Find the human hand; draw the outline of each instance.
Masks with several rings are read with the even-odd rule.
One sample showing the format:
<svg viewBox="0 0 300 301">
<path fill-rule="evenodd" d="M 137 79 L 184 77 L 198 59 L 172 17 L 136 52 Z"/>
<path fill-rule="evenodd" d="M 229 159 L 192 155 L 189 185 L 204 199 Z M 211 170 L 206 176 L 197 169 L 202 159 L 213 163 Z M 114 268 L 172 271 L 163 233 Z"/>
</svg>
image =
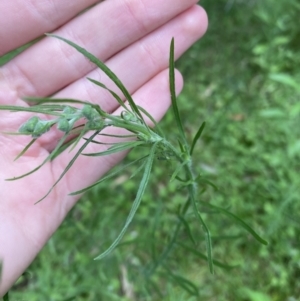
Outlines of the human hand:
<svg viewBox="0 0 300 301">
<path fill-rule="evenodd" d="M 146 109 L 158 120 L 163 116 L 170 103 L 170 96 L 167 73 L 170 40 L 175 37 L 175 54 L 177 58 L 198 39 L 204 34 L 207 26 L 207 18 L 203 9 L 195 5 L 196 0 L 155 0 L 151 1 L 129 0 L 115 0 L 105 1 L 77 16 L 79 12 L 98 1 L 93 0 L 83 1 L 61 1 L 55 0 L 50 2 L 2 0 L 0 4 L 2 15 L 0 22 L 0 55 L 5 53 L 47 32 L 53 32 L 82 46 L 102 60 L 118 75 L 137 103 Z M 8 178 L 20 175 L 33 169 L 45 159 L 54 146 L 53 142 L 59 138 L 59 132 L 52 131 L 40 138 L 17 162 L 13 163 L 15 157 L 29 141 L 28 137 L 0 135 L 0 215 L 0 258 L 3 264 L 2 277 L 0 284 L 0 296 L 5 293 L 32 261 L 63 220 L 68 212 L 76 202 L 78 198 L 68 196 L 69 193 L 92 183 L 104 174 L 122 158 L 124 154 L 94 158 L 81 156 L 59 184 L 46 199 L 37 205 L 33 204 L 45 194 L 64 169 L 73 154 L 65 152 L 34 174 L 16 181 L 4 182 Z M 118 111 L 118 106 L 106 93 L 86 80 L 87 75 L 111 87 L 108 79 L 82 56 L 66 44 L 58 40 L 46 37 L 0 69 L 0 105 L 27 105 L 21 98 L 25 96 L 49 96 L 75 98 L 89 101 L 99 104 L 103 110 L 110 112 Z M 0 111 L 0 130 L 17 129 L 29 114 L 4 112 Z M 182 86 L 182 79 L 177 72 L 176 85 L 179 93 Z"/>
</svg>

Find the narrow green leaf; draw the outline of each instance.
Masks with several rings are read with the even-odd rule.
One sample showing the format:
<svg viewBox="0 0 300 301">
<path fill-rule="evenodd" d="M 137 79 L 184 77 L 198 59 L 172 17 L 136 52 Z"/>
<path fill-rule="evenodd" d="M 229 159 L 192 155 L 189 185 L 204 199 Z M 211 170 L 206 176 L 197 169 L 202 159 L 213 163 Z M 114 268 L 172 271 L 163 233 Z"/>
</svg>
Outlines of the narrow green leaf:
<svg viewBox="0 0 300 301">
<path fill-rule="evenodd" d="M 187 292 L 194 296 L 199 296 L 199 290 L 197 286 L 192 282 L 185 278 L 172 272 L 167 266 L 164 266 L 164 267 L 167 271 L 167 275 Z"/>
<path fill-rule="evenodd" d="M 220 235 L 214 236 L 211 238 L 215 241 L 220 240 L 235 240 L 239 238 L 241 238 L 244 236 L 240 234 L 236 235 Z"/>
<path fill-rule="evenodd" d="M 147 271 L 146 272 L 146 277 L 149 278 L 151 277 L 159 266 L 163 265 L 164 261 L 168 258 L 170 254 L 173 250 L 176 245 L 175 243 L 178 237 L 180 229 L 182 224 L 181 221 L 178 221 L 174 230 L 172 236 L 169 240 L 168 244 L 166 246 L 163 251 L 157 259 L 153 264 L 151 268 Z"/>
<path fill-rule="evenodd" d="M 200 138 L 203 131 L 205 127 L 206 123 L 204 121 L 198 130 L 192 142 L 192 145 L 190 151 L 190 155 L 192 156 L 194 148 L 199 138 Z"/>
<path fill-rule="evenodd" d="M 91 143 L 92 143 L 100 145 L 109 145 L 110 146 L 120 144 L 120 142 L 108 143 L 103 142 L 94 140 L 92 140 Z M 83 138 L 84 140 L 88 140 L 88 138 Z"/>
<path fill-rule="evenodd" d="M 207 226 L 201 216 L 199 211 L 198 210 L 198 215 L 199 219 L 202 219 L 202 224 L 205 231 L 205 236 L 207 251 L 207 258 L 209 266 L 209 267 L 211 274 L 214 274 L 213 258 L 212 253 L 212 248 L 211 237 L 210 232 Z"/>
<path fill-rule="evenodd" d="M 185 149 L 181 141 L 178 139 L 177 141 L 179 145 L 180 149 L 182 153 L 185 153 Z"/>
<path fill-rule="evenodd" d="M 159 257 L 156 261 L 151 268 L 146 271 L 146 277 L 149 278 L 153 275 L 158 266 L 162 265 L 163 263 L 168 257 L 174 248 L 175 246 L 175 242 L 177 241 L 178 237 L 181 227 L 182 224 L 180 220 L 179 220 L 176 225 L 175 229 L 169 242 Z M 185 203 L 181 211 L 181 215 L 184 216 L 190 205 L 190 198 L 188 198 Z"/>
<path fill-rule="evenodd" d="M 2 275 L 3 263 L 2 259 L 0 259 L 0 283 L 2 280 Z"/>
<path fill-rule="evenodd" d="M 180 176 L 177 176 L 174 178 L 181 182 L 186 183 L 187 183 L 187 185 L 191 184 L 192 183 L 188 181 L 179 177 Z"/>
<path fill-rule="evenodd" d="M 137 136 L 135 135 L 115 135 L 100 133 L 99 136 L 113 137 L 118 138 L 134 138 Z"/>
<path fill-rule="evenodd" d="M 62 146 L 58 149 L 57 150 L 55 154 L 51 159 L 50 161 L 52 161 L 57 157 L 70 146 L 73 144 L 77 137 L 75 137 L 71 139 L 67 142 L 61 145 Z"/>
<path fill-rule="evenodd" d="M 36 108 L 35 106 L 30 107 L 14 106 L 2 106 L 1 104 L 0 109 L 1 110 L 13 111 L 18 112 L 29 112 L 45 114 L 50 115 L 56 116 L 60 116 L 61 115 L 60 113 L 49 110 L 47 108 L 44 110 L 40 107 Z"/>
<path fill-rule="evenodd" d="M 146 244 L 149 245 L 150 243 L 149 249 L 150 249 L 152 261 L 155 262 L 157 257 L 157 245 L 159 244 L 156 234 L 158 229 L 160 229 L 161 224 L 161 220 L 163 208 L 164 205 L 163 204 L 160 200 L 156 206 L 155 214 L 152 218 L 152 219 L 150 227 L 151 228 L 150 232 L 150 236 L 149 239 Z"/>
<path fill-rule="evenodd" d="M 87 78 L 88 80 L 97 85 L 105 89 L 106 90 L 116 99 L 120 106 L 122 106 L 126 111 L 130 111 L 129 110 L 125 104 L 119 96 L 113 91 L 107 87 L 103 84 L 93 79 L 89 78 Z"/>
<path fill-rule="evenodd" d="M 145 109 L 140 106 L 137 106 L 139 110 L 143 113 L 151 120 L 160 136 L 163 137 L 164 137 L 164 134 L 160 126 L 159 125 L 150 113 L 145 110 Z"/>
<path fill-rule="evenodd" d="M 14 132 L 0 131 L 0 133 L 7 135 L 20 136 L 22 135 L 25 136 L 23 135 L 27 136 L 25 135 L 30 136 L 33 134 L 31 133 L 24 133 Z"/>
<path fill-rule="evenodd" d="M 94 259 L 97 260 L 102 259 L 113 251 L 119 243 L 123 237 L 133 218 L 140 204 L 149 180 L 152 168 L 153 162 L 155 156 L 155 152 L 157 147 L 157 143 L 155 143 L 152 147 L 146 162 L 144 173 L 135 199 L 132 206 L 131 210 L 128 216 L 125 224 L 123 228 L 116 239 L 108 249 L 97 257 Z"/>
<path fill-rule="evenodd" d="M 85 104 L 92 105 L 92 103 L 91 102 L 74 99 L 64 98 L 60 98 L 42 97 L 25 97 L 22 99 L 28 102 L 34 102 L 39 104 L 56 103 L 70 103 Z"/>
<path fill-rule="evenodd" d="M 113 178 L 113 177 L 121 172 L 130 166 L 146 158 L 147 157 L 143 157 L 129 163 L 125 165 L 120 168 L 117 169 L 93 184 L 80 190 L 71 193 L 68 195 L 76 195 L 84 193 L 92 188 L 109 179 Z"/>
<path fill-rule="evenodd" d="M 60 140 L 56 147 L 55 148 L 43 162 L 38 166 L 32 170 L 20 176 L 15 177 L 7 179 L 5 180 L 8 181 L 12 181 L 20 179 L 29 175 L 37 171 L 38 170 L 49 161 L 51 161 L 56 154 L 56 153 L 60 148 L 63 144 L 67 138 L 68 136 L 68 134 L 65 134 Z"/>
<path fill-rule="evenodd" d="M 77 138 L 73 141 L 73 144 L 69 151 L 70 152 L 77 146 L 79 142 L 82 138 L 82 137 L 89 131 L 85 129 L 85 125 L 83 129 L 81 129 L 80 133 Z"/>
<path fill-rule="evenodd" d="M 194 238 L 191 230 L 189 225 L 184 216 L 180 215 L 178 215 L 178 217 L 181 222 L 184 226 L 184 227 L 186 230 L 190 239 L 196 247 L 196 242 Z"/>
<path fill-rule="evenodd" d="M 259 242 L 265 245 L 268 245 L 268 242 L 259 236 L 254 229 L 253 229 L 247 224 L 237 216 L 223 208 L 213 205 L 203 201 L 200 201 L 202 205 L 211 208 L 216 209 L 228 216 L 235 220 L 237 222 L 246 230 Z"/>
<path fill-rule="evenodd" d="M 286 73 L 276 73 L 274 74 L 270 74 L 269 77 L 272 80 L 278 82 L 287 86 L 293 87 L 296 91 L 300 91 L 300 89 L 298 81 L 290 75 Z"/>
<path fill-rule="evenodd" d="M 33 144 L 36 140 L 36 138 L 35 138 L 31 140 L 25 147 L 16 157 L 14 160 L 15 161 L 19 158 L 29 149 L 32 144 L 33 146 Z"/>
<path fill-rule="evenodd" d="M 90 142 L 95 144 L 102 145 L 106 145 L 115 146 L 120 144 L 121 143 L 123 142 L 115 142 L 107 143 L 99 141 L 93 140 Z M 130 137 L 132 138 L 136 138 L 136 136 L 131 135 Z M 87 138 L 82 138 L 85 140 L 87 140 Z M 122 138 L 124 137 L 118 136 Z"/>
<path fill-rule="evenodd" d="M 40 108 L 44 110 L 47 109 L 53 111 L 63 111 L 66 106 L 67 105 L 51 104 L 46 103 L 42 103 L 40 104 L 34 104 L 33 107 L 38 108 Z"/>
<path fill-rule="evenodd" d="M 185 164 L 186 166 L 187 162 L 188 161 L 183 161 L 185 162 L 182 162 L 179 164 L 177 166 L 170 179 L 170 182 L 174 181 L 174 180 L 177 176 L 180 171 L 181 171 Z"/>
<path fill-rule="evenodd" d="M 63 301 L 75 301 L 77 297 L 75 296 L 71 297 L 70 297 L 66 299 L 62 300 Z"/>
<path fill-rule="evenodd" d="M 3 297 L 3 301 L 9 301 L 9 292 L 7 292 Z"/>
<path fill-rule="evenodd" d="M 91 157 L 98 156 L 103 156 L 119 152 L 124 151 L 129 149 L 134 148 L 143 144 L 145 143 L 142 141 L 132 141 L 130 142 L 122 142 L 112 146 L 108 150 L 96 153 L 89 153 L 85 154 L 85 153 L 82 155 L 89 156 L 93 156 Z"/>
<path fill-rule="evenodd" d="M 4 65 L 21 53 L 31 46 L 39 41 L 44 37 L 42 36 L 41 36 L 29 42 L 24 45 L 21 46 L 16 49 L 12 50 L 5 54 L 0 56 L 0 67 Z"/>
<path fill-rule="evenodd" d="M 186 139 L 178 108 L 177 103 L 177 99 L 175 87 L 175 68 L 174 49 L 174 39 L 173 37 L 171 43 L 170 48 L 169 67 L 169 81 L 171 96 L 172 108 L 179 132 L 184 142 L 185 141 L 186 143 Z"/>
<path fill-rule="evenodd" d="M 207 261 L 207 256 L 197 250 L 193 248 L 188 246 L 185 244 L 181 242 L 177 242 L 175 243 L 200 258 Z M 223 268 L 227 270 L 233 269 L 239 266 L 237 265 L 228 265 L 223 263 L 219 261 L 214 259 L 213 261 L 214 265 L 219 266 L 217 267 Z"/>
<path fill-rule="evenodd" d="M 88 59 L 103 71 L 116 85 L 122 92 L 125 97 L 127 100 L 132 110 L 133 111 L 139 116 L 141 120 L 145 123 L 142 116 L 132 98 L 130 94 L 118 77 L 101 61 L 96 57 L 83 48 L 73 42 L 59 36 L 52 34 L 45 34 L 48 36 L 56 38 L 61 40 L 68 44 L 74 48 Z"/>
<path fill-rule="evenodd" d="M 51 161 L 52 161 L 65 150 L 72 145 L 72 149 L 73 149 L 73 145 L 77 142 L 78 136 L 78 134 L 81 134 L 84 129 L 84 125 L 79 125 L 75 127 L 69 132 L 69 136 L 73 137 L 65 143 L 58 149 L 56 153 L 51 159 Z M 87 132 L 86 130 L 85 134 Z"/>
<path fill-rule="evenodd" d="M 98 135 L 99 131 L 96 131 L 95 133 L 91 135 L 89 139 L 83 144 L 75 155 L 68 164 L 60 176 L 45 195 L 39 200 L 34 204 L 36 204 L 40 202 L 44 199 L 51 193 L 54 188 L 60 181 L 63 177 L 68 171 L 85 148 L 86 148 L 92 139 L 97 135 Z"/>
<path fill-rule="evenodd" d="M 144 168 L 147 161 L 143 161 L 141 165 L 131 174 L 130 179 L 131 179 L 137 175 L 142 169 L 143 171 L 143 167 Z"/>
<path fill-rule="evenodd" d="M 213 262 L 212 255 L 212 248 L 211 237 L 210 232 L 197 207 L 197 204 L 195 198 L 194 199 L 193 185 L 190 185 L 190 192 L 191 200 L 196 218 L 198 218 L 199 222 L 203 229 L 205 234 L 206 245 L 207 251 L 207 256 L 209 268 L 211 273 L 214 274 Z"/>
<path fill-rule="evenodd" d="M 217 186 L 210 181 L 206 179 L 201 177 L 202 176 L 198 176 L 196 179 L 196 181 L 204 183 L 209 185 L 215 189 L 215 190 L 219 190 Z"/>
</svg>

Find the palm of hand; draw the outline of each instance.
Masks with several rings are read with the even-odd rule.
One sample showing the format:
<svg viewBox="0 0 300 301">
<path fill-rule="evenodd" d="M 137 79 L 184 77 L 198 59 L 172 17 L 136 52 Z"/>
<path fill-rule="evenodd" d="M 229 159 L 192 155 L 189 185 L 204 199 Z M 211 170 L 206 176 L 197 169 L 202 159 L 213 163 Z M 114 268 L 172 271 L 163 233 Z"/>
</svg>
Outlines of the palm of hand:
<svg viewBox="0 0 300 301">
<path fill-rule="evenodd" d="M 192 0 L 183 1 L 177 0 L 163 1 L 163 9 L 160 1 L 147 2 L 131 0 L 133 1 L 106 1 L 67 23 L 70 15 L 74 16 L 83 9 L 81 1 L 75 1 L 72 13 L 61 1 L 57 1 L 63 12 L 53 24 L 31 19 L 31 23 L 24 19 L 19 21 L 18 25 L 11 26 L 11 35 L 17 38 L 12 43 L 5 27 L 0 32 L 2 42 L 0 49 L 1 54 L 65 23 L 56 33 L 82 45 L 106 63 L 121 79 L 139 105 L 143 106 L 157 119 L 161 118 L 169 105 L 169 96 L 167 70 L 169 42 L 174 35 L 176 42 L 176 57 L 181 54 L 205 32 L 207 21 L 204 11 L 200 8 L 193 5 L 198 1 Z M 34 258 L 65 217 L 78 199 L 67 194 L 90 184 L 100 177 L 122 158 L 122 154 L 91 160 L 87 157 L 80 157 L 69 172 L 47 198 L 40 203 L 34 205 L 50 188 L 62 172 L 74 153 L 65 152 L 53 161 L 45 164 L 41 169 L 27 177 L 14 181 L 4 182 L 5 179 L 21 175 L 31 170 L 44 161 L 62 134 L 54 130 L 39 138 L 24 155 L 15 162 L 12 162 L 32 138 L 25 136 L 11 136 L 0 133 L 0 185 L 1 189 L 0 208 L 1 215 L 0 232 L 0 245 L 5 247 L 0 250 L 0 256 L 3 260 L 3 274 L 0 286 L 0 295 L 7 290 Z M 84 79 L 87 75 L 102 82 L 113 89 L 108 79 L 81 56 L 61 42 L 50 38 L 45 38 L 0 69 L 0 105 L 8 105 L 29 106 L 20 98 L 24 96 L 43 96 L 52 95 L 86 100 L 97 103 L 107 112 L 118 112 L 119 108 L 106 93 L 95 88 Z M 0 111 L 0 131 L 16 131 L 23 122 L 31 115 L 27 113 L 12 113 L 8 111 Z M 177 75 L 177 87 L 182 88 L 182 79 Z M 8 25 L 11 17 L 8 13 L 5 17 Z M 100 41 L 99 31 L 102 35 Z"/>
</svg>

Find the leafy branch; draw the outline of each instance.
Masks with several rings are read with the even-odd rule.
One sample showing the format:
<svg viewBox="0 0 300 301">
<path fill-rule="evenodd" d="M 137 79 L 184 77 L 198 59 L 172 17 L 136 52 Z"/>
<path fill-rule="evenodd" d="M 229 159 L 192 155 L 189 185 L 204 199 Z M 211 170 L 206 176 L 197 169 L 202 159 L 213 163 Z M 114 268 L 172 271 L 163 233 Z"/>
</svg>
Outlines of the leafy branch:
<svg viewBox="0 0 300 301">
<path fill-rule="evenodd" d="M 110 93 L 118 103 L 123 110 L 119 116 L 112 115 L 102 110 L 100 106 L 86 101 L 71 99 L 33 98 L 26 98 L 27 101 L 33 103 L 32 107 L 9 106 L 0 106 L 0 110 L 13 111 L 24 111 L 32 113 L 41 113 L 50 117 L 44 120 L 34 115 L 20 126 L 17 134 L 31 136 L 32 139 L 17 156 L 16 160 L 25 154 L 28 150 L 42 135 L 56 127 L 63 135 L 54 149 L 40 165 L 25 174 L 16 176 L 6 180 L 13 181 L 28 176 L 40 169 L 48 162 L 55 159 L 59 154 L 67 149 L 73 150 L 80 140 L 84 141 L 59 177 L 46 194 L 37 203 L 46 198 L 69 170 L 79 156 L 88 156 L 92 158 L 96 156 L 104 156 L 130 149 L 143 147 L 149 150 L 147 155 L 118 169 L 91 185 L 73 192 L 69 195 L 78 195 L 87 191 L 118 174 L 128 167 L 138 162 L 143 162 L 138 171 L 144 172 L 142 177 L 137 193 L 126 221 L 118 236 L 106 251 L 105 251 L 94 259 L 102 259 L 113 251 L 122 240 L 140 205 L 149 181 L 154 162 L 157 157 L 162 157 L 166 160 L 176 160 L 177 164 L 169 181 L 177 181 L 186 191 L 187 199 L 178 216 L 178 220 L 170 242 L 162 253 L 155 261 L 147 274 L 151 276 L 159 265 L 166 268 L 164 263 L 176 244 L 196 254 L 207 261 L 211 273 L 214 273 L 214 264 L 223 267 L 227 266 L 213 259 L 211 234 L 205 220 L 202 215 L 200 208 L 208 207 L 223 213 L 238 223 L 260 243 L 267 244 L 249 225 L 227 210 L 206 202 L 199 200 L 198 182 L 214 186 L 212 183 L 195 175 L 193 168 L 194 162 L 192 157 L 198 141 L 203 133 L 205 122 L 201 124 L 191 143 L 187 139 L 177 103 L 175 88 L 174 39 L 172 39 L 170 47 L 169 72 L 169 79 L 173 113 L 179 135 L 178 144 L 174 145 L 160 128 L 152 116 L 144 109 L 136 105 L 130 94 L 118 77 L 102 62 L 93 55 L 83 48 L 68 40 L 54 35 L 47 35 L 61 40 L 77 50 L 105 73 L 115 84 L 119 88 L 126 100 L 125 102 L 113 91 L 109 89 L 103 84 L 88 77 L 89 81 Z M 190 208 L 191 209 L 205 237 L 206 249 L 206 256 L 197 250 L 196 241 L 189 229 L 189 225 L 185 217 Z M 120 139 L 121 140 L 110 145 L 106 150 L 92 153 L 83 152 L 89 144 L 105 144 L 98 139 L 103 136 Z M 190 248 L 178 241 L 178 235 L 183 226 L 186 229 L 195 248 Z M 121 128 L 127 130 L 127 134 L 123 135 L 103 134 L 102 130 L 108 127 Z M 144 116 L 150 119 L 155 126 L 151 129 L 145 121 Z M 174 279 L 179 279 L 175 274 L 171 274 Z"/>
</svg>

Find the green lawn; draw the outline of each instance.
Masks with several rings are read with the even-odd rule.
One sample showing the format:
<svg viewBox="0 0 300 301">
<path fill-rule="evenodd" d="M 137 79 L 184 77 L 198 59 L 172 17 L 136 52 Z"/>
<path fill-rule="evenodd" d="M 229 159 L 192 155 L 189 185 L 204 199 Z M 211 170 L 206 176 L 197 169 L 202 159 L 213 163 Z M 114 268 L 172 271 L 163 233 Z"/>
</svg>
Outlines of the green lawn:
<svg viewBox="0 0 300 301">
<path fill-rule="evenodd" d="M 92 260 L 109 245 L 118 234 L 127 216 L 138 185 L 137 179 L 128 180 L 133 169 L 87 194 L 72 211 L 64 223 L 10 293 L 10 300 L 53 300 L 57 301 L 78 300 L 96 301 L 103 300 L 194 300 L 289 301 L 300 300 L 300 175 L 300 139 L 299 126 L 300 108 L 298 83 L 300 78 L 299 21 L 300 6 L 297 0 L 276 1 L 234 0 L 223 0 L 215 1 L 203 0 L 202 5 L 207 9 L 210 20 L 210 27 L 206 36 L 181 58 L 176 67 L 183 72 L 186 87 L 178 100 L 186 130 L 191 140 L 201 122 L 206 121 L 206 128 L 196 151 L 197 165 L 193 167 L 217 186 L 218 190 L 208 186 L 199 198 L 228 209 L 250 225 L 269 242 L 268 246 L 260 245 L 238 224 L 226 216 L 214 211 L 204 211 L 204 216 L 213 237 L 213 256 L 223 267 L 216 266 L 215 276 L 210 274 L 206 261 L 201 256 L 205 254 L 204 235 L 191 214 L 187 217 L 192 225 L 189 232 L 185 227 L 179 234 L 178 243 L 173 245 L 168 257 L 160 261 L 161 265 L 154 267 L 170 240 L 178 219 L 175 213 L 184 200 L 184 193 L 178 190 L 175 182 L 169 183 L 171 169 L 170 162 L 156 161 L 151 181 L 141 207 L 122 244 L 108 257 L 100 262 Z M 172 133 L 174 123 L 172 114 L 168 114 L 162 122 L 163 128 Z M 198 252 L 191 252 L 190 232 L 196 238 Z M 137 154 L 132 152 L 127 160 L 135 159 Z"/>
</svg>

